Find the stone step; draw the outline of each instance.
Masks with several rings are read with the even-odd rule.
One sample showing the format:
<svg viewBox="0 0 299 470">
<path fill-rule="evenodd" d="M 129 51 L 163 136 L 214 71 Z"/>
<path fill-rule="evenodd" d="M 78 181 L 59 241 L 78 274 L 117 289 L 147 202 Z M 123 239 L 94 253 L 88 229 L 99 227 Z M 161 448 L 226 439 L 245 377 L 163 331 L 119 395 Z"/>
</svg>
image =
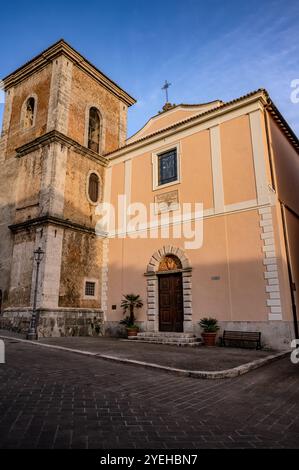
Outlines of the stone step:
<svg viewBox="0 0 299 470">
<path fill-rule="evenodd" d="M 190 347 L 197 347 L 202 345 L 203 344 L 201 340 L 196 340 L 187 342 L 185 341 L 170 341 L 166 339 L 160 339 L 150 338 L 152 339 L 146 338 L 138 338 L 137 336 L 135 337 L 128 338 L 129 341 L 133 341 L 135 343 L 139 343 L 158 344 L 162 344 L 175 346 Z"/>
<path fill-rule="evenodd" d="M 170 337 L 177 338 L 195 338 L 195 336 L 193 333 L 189 333 L 165 332 L 139 332 L 138 335 L 138 337 L 151 337 L 166 338 Z"/>
<path fill-rule="evenodd" d="M 164 344 L 182 346 L 201 346 L 202 342 L 201 338 L 197 337 L 192 333 L 187 333 L 165 332 L 140 332 L 137 336 L 128 338 L 130 340 L 136 342 L 140 342 L 156 344 Z"/>
<path fill-rule="evenodd" d="M 134 336 L 136 337 L 130 337 L 135 339 L 134 340 L 146 341 L 153 342 L 160 342 L 160 341 L 164 342 L 166 341 L 170 343 L 186 343 L 199 342 L 202 340 L 199 338 L 195 338 L 197 337 L 191 338 L 174 338 L 170 337 L 166 338 L 160 337 L 142 337 Z"/>
</svg>

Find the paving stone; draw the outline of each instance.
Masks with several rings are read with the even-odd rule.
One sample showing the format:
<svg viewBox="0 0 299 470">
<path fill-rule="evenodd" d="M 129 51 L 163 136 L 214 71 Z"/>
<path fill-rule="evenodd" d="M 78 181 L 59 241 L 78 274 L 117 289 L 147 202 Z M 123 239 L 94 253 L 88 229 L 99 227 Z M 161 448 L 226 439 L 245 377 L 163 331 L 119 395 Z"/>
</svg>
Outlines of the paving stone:
<svg viewBox="0 0 299 470">
<path fill-rule="evenodd" d="M 211 381 L 169 375 L 162 372 L 130 366 L 48 349 L 39 349 L 29 344 L 6 343 L 6 364 L 0 367 L 0 448 L 58 448 L 131 449 L 138 448 L 159 449 L 248 448 L 299 448 L 299 369 L 286 358 L 237 378 Z"/>
</svg>

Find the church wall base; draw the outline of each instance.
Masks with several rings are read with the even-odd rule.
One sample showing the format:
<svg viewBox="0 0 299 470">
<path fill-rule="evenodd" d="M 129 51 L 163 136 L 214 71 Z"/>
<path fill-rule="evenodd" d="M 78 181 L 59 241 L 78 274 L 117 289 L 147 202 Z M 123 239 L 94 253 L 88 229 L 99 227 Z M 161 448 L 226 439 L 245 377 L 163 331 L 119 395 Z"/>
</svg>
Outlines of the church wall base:
<svg viewBox="0 0 299 470">
<path fill-rule="evenodd" d="M 295 338 L 294 331 L 293 322 L 289 321 L 266 321 L 262 322 L 252 321 L 219 321 L 220 331 L 219 329 L 218 338 L 222 335 L 224 330 L 253 331 L 261 332 L 262 346 L 264 349 L 279 350 L 284 350 L 291 349 L 291 341 Z M 126 335 L 125 329 L 117 322 L 104 322 L 104 334 L 108 336 L 125 337 Z M 198 322 L 187 321 L 189 322 L 184 322 L 184 333 L 192 333 L 201 338 L 201 329 Z M 154 332 L 160 329 L 155 329 L 155 325 L 153 321 L 143 321 L 141 322 L 136 322 L 140 328 L 140 331 Z"/>
<path fill-rule="evenodd" d="M 95 336 L 127 337 L 125 328 L 116 321 L 109 322 L 104 320 L 102 311 L 98 309 L 80 309 L 63 308 L 52 310 L 40 310 L 38 324 L 38 337 Z M 254 331 L 260 331 L 262 334 L 262 347 L 266 349 L 281 350 L 291 349 L 291 342 L 294 338 L 294 331 L 293 322 L 289 321 L 248 322 L 244 321 L 219 321 L 220 331 L 219 329 L 218 337 L 222 335 L 224 329 L 229 330 Z M 20 333 L 26 334 L 29 327 L 32 311 L 29 307 L 21 309 L 8 309 L 4 311 L 0 317 L 0 329 L 4 329 Z M 188 322 L 188 329 L 184 327 L 184 331 L 193 333 L 197 336 L 201 337 L 201 331 L 198 322 Z M 153 322 L 142 321 L 137 323 L 141 331 L 155 331 L 153 328 Z"/>
</svg>

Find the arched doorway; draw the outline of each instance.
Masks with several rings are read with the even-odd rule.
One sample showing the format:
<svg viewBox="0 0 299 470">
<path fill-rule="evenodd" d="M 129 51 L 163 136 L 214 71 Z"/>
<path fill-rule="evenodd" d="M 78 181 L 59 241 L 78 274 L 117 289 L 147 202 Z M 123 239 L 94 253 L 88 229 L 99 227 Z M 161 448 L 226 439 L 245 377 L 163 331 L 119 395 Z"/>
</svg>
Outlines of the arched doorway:
<svg viewBox="0 0 299 470">
<path fill-rule="evenodd" d="M 164 256 L 160 261 L 157 276 L 158 274 L 159 310 L 159 331 L 164 332 L 184 332 L 184 326 L 183 286 L 182 279 L 182 265 L 178 257 L 172 254 Z"/>
<path fill-rule="evenodd" d="M 145 275 L 147 279 L 147 330 L 156 332 L 161 331 L 168 331 L 187 332 L 192 331 L 192 270 L 189 260 L 182 249 L 172 246 L 164 246 L 153 254 L 149 262 Z"/>
</svg>

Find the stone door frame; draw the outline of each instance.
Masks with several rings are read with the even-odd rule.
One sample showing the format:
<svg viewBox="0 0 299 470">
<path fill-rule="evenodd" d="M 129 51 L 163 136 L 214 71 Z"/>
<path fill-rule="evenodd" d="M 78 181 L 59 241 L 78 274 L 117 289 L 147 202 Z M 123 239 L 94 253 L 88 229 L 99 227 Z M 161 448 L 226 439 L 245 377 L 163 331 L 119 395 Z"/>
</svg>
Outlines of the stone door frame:
<svg viewBox="0 0 299 470">
<path fill-rule="evenodd" d="M 183 293 L 184 325 L 184 332 L 192 332 L 192 268 L 186 255 L 182 249 L 172 246 L 164 246 L 153 254 L 150 260 L 145 274 L 147 282 L 147 331 L 159 332 L 159 297 L 158 276 L 163 274 L 163 273 L 158 271 L 161 260 L 168 255 L 174 255 L 181 261 L 182 269 L 171 271 L 166 271 L 164 274 L 169 274 L 177 272 L 182 272 Z"/>
</svg>

